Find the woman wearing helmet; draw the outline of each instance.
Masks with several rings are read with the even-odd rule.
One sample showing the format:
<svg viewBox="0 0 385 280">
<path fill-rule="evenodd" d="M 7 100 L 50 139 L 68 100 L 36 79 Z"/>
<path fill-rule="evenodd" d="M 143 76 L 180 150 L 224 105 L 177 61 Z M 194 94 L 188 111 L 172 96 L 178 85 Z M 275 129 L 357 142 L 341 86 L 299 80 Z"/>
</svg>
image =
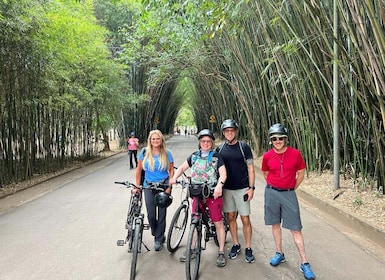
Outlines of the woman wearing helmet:
<svg viewBox="0 0 385 280">
<path fill-rule="evenodd" d="M 277 123 L 270 127 L 268 132 L 270 144 L 272 144 L 272 149 L 268 151 L 263 155 L 262 166 L 261 168 L 267 183 L 265 190 L 265 202 L 264 213 L 265 225 L 272 225 L 272 232 L 276 247 L 276 253 L 270 260 L 270 265 L 277 266 L 286 260 L 282 250 L 282 233 L 281 226 L 290 230 L 299 253 L 301 260 L 300 270 L 303 272 L 305 279 L 315 279 L 315 276 L 311 269 L 306 257 L 302 228 L 299 205 L 295 190 L 300 185 L 304 178 L 306 165 L 301 154 L 298 150 L 287 145 L 287 139 L 288 135 L 287 130 L 282 124 Z"/>
<path fill-rule="evenodd" d="M 186 160 L 175 172 L 174 176 L 170 180 L 171 185 L 175 183 L 177 179 L 186 169 L 191 168 L 191 183 L 214 183 L 215 187 L 214 191 L 213 198 L 207 198 L 206 202 L 209 209 L 209 214 L 215 225 L 219 244 L 219 248 L 218 257 L 216 263 L 218 267 L 224 267 L 226 264 L 226 260 L 224 256 L 225 232 L 222 217 L 222 207 L 223 203 L 222 194 L 222 188 L 227 177 L 225 167 L 222 158 L 214 151 L 215 141 L 214 134 L 208 129 L 204 129 L 198 133 L 199 146 L 199 150 L 190 155 Z M 186 259 L 185 254 L 180 259 L 183 263 Z M 195 197 L 192 209 L 195 209 Z"/>
<path fill-rule="evenodd" d="M 166 185 L 168 182 L 168 178 L 174 176 L 174 160 L 171 151 L 166 148 L 165 139 L 160 130 L 151 130 L 147 140 L 147 147 L 141 150 L 138 156 L 138 166 L 136 170 L 136 186 L 140 185 L 142 171 L 144 168 L 145 172 L 143 186 L 148 219 L 151 228 L 151 232 L 154 237 L 154 247 L 156 251 L 160 251 L 163 246 L 162 244 L 165 240 L 166 218 L 166 208 L 156 204 L 155 196 L 151 189 L 148 187 L 148 183 L 164 182 Z M 165 189 L 165 193 L 170 194 L 171 192 L 171 186 Z M 163 196 L 158 198 L 165 198 Z"/>
</svg>

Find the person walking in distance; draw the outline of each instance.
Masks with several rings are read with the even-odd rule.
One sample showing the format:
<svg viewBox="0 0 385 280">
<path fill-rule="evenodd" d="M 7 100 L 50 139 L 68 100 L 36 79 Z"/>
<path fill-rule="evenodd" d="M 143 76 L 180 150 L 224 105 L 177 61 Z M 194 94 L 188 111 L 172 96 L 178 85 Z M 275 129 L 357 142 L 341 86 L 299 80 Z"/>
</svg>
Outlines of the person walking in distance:
<svg viewBox="0 0 385 280">
<path fill-rule="evenodd" d="M 156 251 L 160 251 L 163 246 L 162 244 L 165 240 L 166 218 L 166 208 L 157 206 L 155 203 L 155 193 L 147 186 L 151 183 L 161 183 L 165 185 L 168 185 L 169 178 L 174 175 L 174 161 L 171 151 L 166 148 L 165 139 L 160 130 L 152 130 L 149 134 L 146 147 L 142 149 L 138 156 L 138 166 L 136 170 L 136 184 L 138 187 L 141 183 L 141 179 L 142 169 L 145 169 L 143 186 L 148 219 L 150 224 L 151 232 L 154 237 L 154 247 Z M 171 186 L 167 186 L 164 191 L 168 194 L 171 194 Z"/>
<path fill-rule="evenodd" d="M 170 179 L 170 184 L 176 183 L 176 180 L 186 169 L 191 168 L 191 183 L 195 184 L 206 183 L 213 184 L 214 190 L 213 197 L 206 198 L 206 202 L 209 212 L 210 217 L 214 223 L 217 233 L 219 246 L 216 264 L 219 267 L 224 267 L 226 264 L 226 260 L 224 255 L 225 231 L 222 216 L 222 204 L 223 206 L 222 189 L 223 185 L 226 180 L 226 169 L 222 159 L 218 153 L 214 152 L 215 138 L 211 130 L 207 129 L 204 129 L 198 133 L 199 146 L 198 144 L 199 150 L 190 155 L 176 171 L 172 179 Z M 180 261 L 185 262 L 186 260 L 186 252 L 180 257 Z M 196 198 L 194 198 L 193 206 L 192 209 L 195 209 Z"/>
<path fill-rule="evenodd" d="M 299 150 L 292 147 L 288 146 L 288 133 L 286 128 L 282 124 L 278 123 L 270 127 L 268 133 L 272 148 L 263 155 L 262 164 L 262 171 L 266 180 L 266 185 L 264 197 L 264 215 L 265 225 L 272 225 L 272 233 L 274 240 L 276 249 L 276 253 L 270 260 L 270 265 L 276 266 L 285 261 L 285 256 L 282 249 L 282 227 L 290 230 L 301 259 L 300 271 L 304 274 L 305 279 L 315 279 L 315 276 L 306 257 L 303 234 L 298 201 L 295 190 L 299 187 L 304 178 L 306 166 L 305 162 Z"/>
<path fill-rule="evenodd" d="M 135 160 L 135 167 L 137 167 L 138 163 L 137 156 L 137 152 L 139 143 L 139 139 L 135 137 L 135 132 L 131 132 L 129 139 L 128 137 L 127 139 L 128 153 L 129 159 L 130 169 L 133 169 L 134 168 L 133 163 Z"/>
<path fill-rule="evenodd" d="M 226 141 L 217 147 L 217 151 L 222 157 L 226 167 L 227 173 L 227 179 L 223 188 L 223 195 L 224 199 L 223 206 L 223 211 L 227 213 L 229 228 L 232 237 L 233 245 L 228 256 L 231 259 L 235 259 L 241 253 L 241 248 L 238 236 L 237 216 L 239 215 L 243 226 L 243 232 L 245 240 L 245 261 L 252 264 L 255 260 L 251 247 L 252 227 L 250 220 L 250 202 L 253 198 L 255 188 L 254 184 L 255 178 L 255 172 L 253 160 L 253 155 L 249 145 L 236 139 L 239 126 L 235 120 L 231 119 L 227 119 L 221 124 L 221 129 Z"/>
</svg>

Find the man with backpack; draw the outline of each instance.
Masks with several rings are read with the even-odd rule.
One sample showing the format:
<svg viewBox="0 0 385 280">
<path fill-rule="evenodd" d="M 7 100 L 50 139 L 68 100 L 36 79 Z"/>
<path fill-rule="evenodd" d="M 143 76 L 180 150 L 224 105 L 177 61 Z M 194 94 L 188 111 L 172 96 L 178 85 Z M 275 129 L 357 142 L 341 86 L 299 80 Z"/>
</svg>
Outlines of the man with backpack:
<svg viewBox="0 0 385 280">
<path fill-rule="evenodd" d="M 237 216 L 240 215 L 243 226 L 243 230 L 245 241 L 245 261 L 252 264 L 255 260 L 251 248 L 252 228 L 250 220 L 250 202 L 253 197 L 255 188 L 254 184 L 255 178 L 255 173 L 253 159 L 253 155 L 250 146 L 242 141 L 238 141 L 236 137 L 238 132 L 239 127 L 236 121 L 232 119 L 227 119 L 222 123 L 221 128 L 223 134 L 227 141 L 218 146 L 216 150 L 222 157 L 226 167 L 227 173 L 227 179 L 223 188 L 223 211 L 227 213 L 229 228 L 232 238 L 234 244 L 228 256 L 231 260 L 237 258 L 241 251 L 241 247 L 238 238 Z"/>
</svg>

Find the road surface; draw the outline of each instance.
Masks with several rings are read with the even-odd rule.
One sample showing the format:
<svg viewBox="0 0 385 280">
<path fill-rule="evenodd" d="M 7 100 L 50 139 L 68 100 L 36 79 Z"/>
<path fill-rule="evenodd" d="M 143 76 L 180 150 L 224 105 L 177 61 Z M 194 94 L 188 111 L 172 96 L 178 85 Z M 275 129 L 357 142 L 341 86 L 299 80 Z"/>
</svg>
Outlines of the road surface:
<svg viewBox="0 0 385 280">
<path fill-rule="evenodd" d="M 47 280 L 55 279 L 94 280 L 98 279 L 109 280 L 129 279 L 130 257 L 125 248 L 116 246 L 116 241 L 125 237 L 126 232 L 124 224 L 130 191 L 113 183 L 121 179 L 134 182 L 135 170 L 129 170 L 126 153 L 121 153 L 87 167 L 77 170 L 53 179 L 37 186 L 0 200 L 0 280 Z M 317 279 L 331 280 L 350 279 L 384 279 L 385 269 L 384 250 L 361 238 L 358 234 L 339 226 L 337 221 L 325 215 L 304 201 L 300 201 L 305 242 L 307 255 Z M 207 244 L 207 250 L 203 252 L 200 274 L 200 279 L 274 279 L 304 279 L 299 269 L 299 257 L 289 232 L 284 229 L 283 244 L 287 262 L 272 268 L 268 262 L 275 251 L 270 227 L 263 225 L 263 201 L 264 181 L 262 175 L 258 172 L 255 184 L 257 188 L 252 203 L 252 214 L 251 219 L 253 228 L 252 247 L 256 260 L 252 265 L 244 261 L 244 242 L 241 223 L 238 222 L 242 253 L 234 260 L 227 260 L 227 265 L 223 268 L 216 267 L 217 248 L 213 242 Z M 178 259 L 184 249 L 186 238 L 182 242 L 182 247 L 173 254 L 169 253 L 165 246 L 161 252 L 153 251 L 153 240 L 150 235 L 150 231 L 144 231 L 144 241 L 151 251 L 141 253 L 138 258 L 137 279 L 157 279 L 161 280 L 176 279 L 185 279 L 184 266 Z M 176 166 L 180 165 L 189 154 L 197 148 L 197 141 L 195 137 L 174 136 L 166 142 L 173 153 Z M 168 209 L 168 223 L 181 200 L 180 190 L 174 189 L 174 202 Z M 226 246 L 226 256 L 232 245 L 230 234 L 228 234 Z"/>
</svg>

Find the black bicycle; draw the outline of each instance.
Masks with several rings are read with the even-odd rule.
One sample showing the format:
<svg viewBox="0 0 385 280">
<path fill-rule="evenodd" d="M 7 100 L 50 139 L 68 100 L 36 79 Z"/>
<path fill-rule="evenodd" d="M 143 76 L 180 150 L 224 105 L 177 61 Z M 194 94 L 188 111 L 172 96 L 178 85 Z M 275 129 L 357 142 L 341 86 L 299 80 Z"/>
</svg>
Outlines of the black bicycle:
<svg viewBox="0 0 385 280">
<path fill-rule="evenodd" d="M 189 191 L 190 197 L 196 197 L 197 201 L 191 220 L 190 230 L 188 236 L 186 252 L 186 261 L 185 263 L 186 279 L 190 280 L 194 280 L 198 279 L 201 256 L 201 251 L 206 249 L 206 244 L 210 239 L 214 239 L 215 244 L 219 247 L 219 243 L 215 226 L 209 215 L 209 210 L 205 202 L 205 199 L 213 195 L 213 186 L 206 184 L 189 184 Z M 225 231 L 225 240 L 228 230 L 227 217 L 223 212 L 222 215 Z M 202 237 L 204 237 L 204 246 L 202 246 Z M 203 211 L 199 210 L 202 208 Z"/>
<path fill-rule="evenodd" d="M 189 215 L 190 203 L 189 193 L 187 187 L 189 186 L 191 178 L 184 173 L 181 175 L 182 179 L 176 183 L 182 188 L 182 195 L 184 192 L 185 196 L 183 200 L 182 200 L 180 205 L 175 212 L 171 221 L 168 232 L 167 239 L 167 248 L 169 252 L 175 252 L 178 248 L 182 240 L 187 227 L 187 223 Z"/>
<path fill-rule="evenodd" d="M 138 187 L 134 184 L 127 181 L 121 182 L 116 181 L 115 184 L 120 184 L 124 185 L 128 188 L 135 188 L 141 190 L 133 194 L 131 194 L 125 226 L 127 230 L 127 234 L 125 240 L 117 240 L 117 246 L 124 246 L 127 242 L 128 246 L 128 252 L 132 253 L 131 266 L 130 276 L 130 280 L 134 280 L 136 275 L 136 271 L 137 259 L 138 253 L 141 253 L 142 244 L 149 251 L 151 250 L 143 243 L 142 238 L 143 234 L 143 230 L 147 230 L 150 228 L 149 224 L 144 224 L 144 219 L 145 215 L 141 212 L 142 206 L 142 188 Z M 160 192 L 164 190 L 164 184 L 158 183 L 149 185 L 150 188 L 156 191 Z"/>
</svg>

